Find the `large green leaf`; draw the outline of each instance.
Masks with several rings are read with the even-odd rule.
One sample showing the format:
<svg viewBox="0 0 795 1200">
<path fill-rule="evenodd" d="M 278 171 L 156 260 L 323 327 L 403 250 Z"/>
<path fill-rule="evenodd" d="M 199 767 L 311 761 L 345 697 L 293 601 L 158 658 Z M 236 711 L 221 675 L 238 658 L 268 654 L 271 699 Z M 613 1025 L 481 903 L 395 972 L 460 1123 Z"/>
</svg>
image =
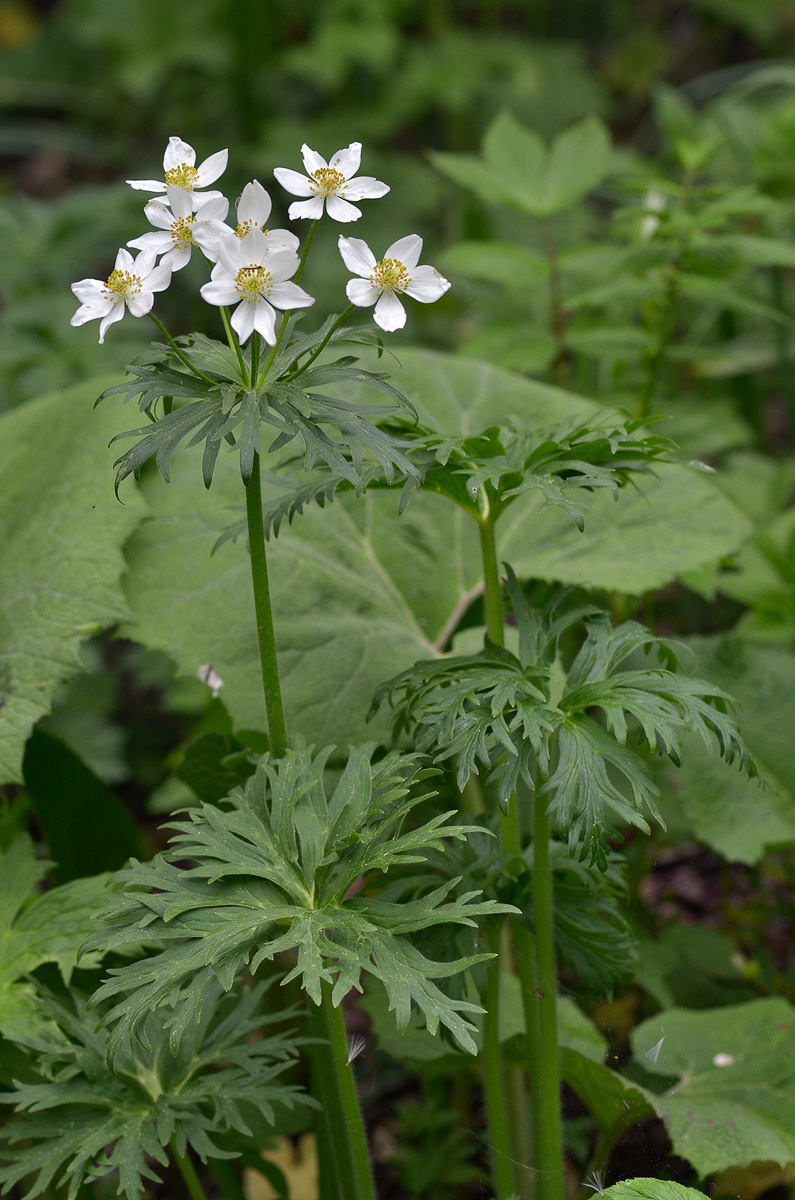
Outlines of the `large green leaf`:
<svg viewBox="0 0 795 1200">
<path fill-rule="evenodd" d="M 45 962 L 56 962 L 67 984 L 76 962 L 78 950 L 90 927 L 91 918 L 105 885 L 106 876 L 100 875 L 75 881 L 36 896 L 36 888 L 46 873 L 48 864 L 35 860 L 33 844 L 26 834 L 14 841 L 6 851 L 0 853 L 0 1033 L 9 1037 L 20 1037 L 40 1028 L 41 1018 L 34 1002 L 34 989 L 22 978 Z"/>
<path fill-rule="evenodd" d="M 442 646 L 466 607 L 480 592 L 480 553 L 476 525 L 463 510 L 432 493 L 420 494 L 399 517 L 397 495 L 382 492 L 337 500 L 332 507 L 303 514 L 269 548 L 278 647 L 291 729 L 319 743 L 355 741 L 365 733 L 364 718 L 376 685 Z M 217 535 L 233 518 L 229 507 L 243 504 L 242 487 L 227 456 L 221 455 L 211 493 L 204 493 L 196 461 L 178 463 L 170 486 L 150 479 L 146 490 L 155 518 L 143 524 L 128 544 L 130 572 L 124 583 L 136 621 L 127 628 L 132 637 L 172 655 L 182 673 L 191 675 L 210 661 L 225 683 L 223 697 L 237 728 L 263 727 L 264 718 L 249 571 L 244 541 L 224 545 L 210 558 Z M 540 501 L 519 497 L 498 527 L 500 555 L 512 562 L 518 574 L 636 592 L 670 583 L 679 571 L 733 550 L 748 533 L 748 521 L 708 478 L 686 467 L 668 466 L 636 488 L 623 488 L 618 500 L 596 495 L 582 535 L 565 515 L 536 514 Z M 516 413 L 527 424 L 548 424 L 601 411 L 589 401 L 493 367 L 432 352 L 404 350 L 394 380 L 415 406 L 422 422 L 454 436 L 470 435 Z M 385 720 L 364 735 L 379 736 L 387 729 Z"/>
<path fill-rule="evenodd" d="M 676 1153 L 689 1160 L 701 1176 L 732 1166 L 744 1166 L 754 1160 L 769 1160 L 784 1164 L 795 1159 L 795 1009 L 782 998 L 767 998 L 719 1009 L 697 1012 L 674 1008 L 649 1019 L 633 1030 L 632 1043 L 636 1055 L 645 1056 L 645 1068 L 659 1075 L 679 1076 L 679 1082 L 659 1096 L 652 1097 L 656 1110 L 664 1119 Z"/>
<path fill-rule="evenodd" d="M 611 1200 L 698 1200 L 704 1193 L 670 1180 L 663 1180 L 652 1178 L 635 1178 L 617 1183 L 608 1188 L 600 1195 Z"/>
<path fill-rule="evenodd" d="M 721 771 L 694 737 L 687 742 L 680 770 L 669 773 L 674 802 L 693 834 L 732 862 L 757 863 L 768 847 L 795 840 L 795 763 L 792 756 L 792 705 L 795 698 L 795 656 L 789 650 L 751 643 L 729 634 L 690 639 L 688 644 L 695 655 L 697 673 L 729 691 L 739 703 L 739 726 L 760 770 L 760 780 L 750 779 L 740 773 Z"/>
<path fill-rule="evenodd" d="M 104 381 L 74 387 L 28 403 L 0 419 L 0 655 L 0 782 L 19 781 L 24 743 L 37 719 L 48 711 L 54 691 L 62 681 L 85 670 L 78 656 L 79 644 L 89 634 L 118 622 L 128 614 L 119 583 L 124 564 L 120 548 L 141 517 L 141 506 L 131 489 L 122 507 L 114 497 L 112 483 L 113 455 L 107 444 L 125 421 L 115 406 L 105 405 L 92 412 L 92 404 Z"/>
</svg>

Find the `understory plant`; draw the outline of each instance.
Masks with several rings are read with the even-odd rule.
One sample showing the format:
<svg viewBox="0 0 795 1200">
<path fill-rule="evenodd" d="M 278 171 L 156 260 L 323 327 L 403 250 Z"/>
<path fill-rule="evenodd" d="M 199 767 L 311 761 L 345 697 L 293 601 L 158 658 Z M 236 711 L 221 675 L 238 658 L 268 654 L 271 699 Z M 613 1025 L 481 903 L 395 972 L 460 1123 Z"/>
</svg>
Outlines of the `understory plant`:
<svg viewBox="0 0 795 1200">
<path fill-rule="evenodd" d="M 231 226 L 227 199 L 210 189 L 226 168 L 225 150 L 199 164 L 190 145 L 171 137 L 161 179 L 130 181 L 153 196 L 144 210 L 154 228 L 119 251 L 109 277 L 76 282 L 75 325 L 99 319 L 100 341 L 124 315 L 152 318 L 161 337 L 100 400 L 135 401 L 147 423 L 117 436 L 134 441 L 117 462 L 116 489 L 153 463 L 168 484 L 175 453 L 201 446 L 200 464 L 185 454 L 211 490 L 222 451 L 237 458 L 246 520 L 228 524 L 215 549 L 222 556 L 245 529 L 264 707 L 256 737 L 225 745 L 213 765 L 230 785 L 169 822 L 169 846 L 149 860 L 133 859 L 112 876 L 82 951 L 93 972 L 91 999 L 44 994 L 31 1001 L 38 1030 L 7 1033 L 30 1058 L 1 1100 L 11 1108 L 0 1180 L 31 1198 L 64 1186 L 70 1195 L 113 1170 L 118 1192 L 137 1200 L 159 1166 L 175 1163 L 195 1200 L 204 1194 L 193 1156 L 208 1164 L 225 1196 L 236 1194 L 225 1163 L 280 1130 L 280 1111 L 303 1104 L 315 1114 L 322 1200 L 375 1200 L 376 1190 L 342 1003 L 362 991 L 384 996 L 393 1033 L 424 1031 L 453 1056 L 475 1055 L 488 1126 L 487 1157 L 495 1196 L 564 1200 L 561 1079 L 577 1073 L 600 1130 L 592 1169 L 602 1169 L 621 1130 L 653 1109 L 652 1090 L 626 1085 L 600 1063 L 568 1058 L 558 1000 L 558 962 L 602 993 L 632 971 L 632 939 L 617 902 L 624 886 L 619 846 L 628 828 L 647 833 L 659 815 L 659 759 L 678 766 L 694 733 L 710 753 L 753 773 L 728 694 L 690 671 L 684 651 L 577 587 L 539 584 L 503 559 L 498 529 L 524 504 L 537 528 L 561 513 L 587 541 L 590 509 L 602 493 L 615 499 L 674 464 L 683 477 L 695 471 L 647 418 L 664 361 L 654 342 L 647 353 L 648 386 L 633 413 L 584 404 L 579 415 L 542 419 L 510 408 L 461 434 L 419 411 L 382 367 L 385 338 L 408 320 L 401 296 L 427 304 L 442 299 L 450 283 L 421 259 L 422 238 L 402 235 L 378 259 L 364 239 L 338 236 L 349 304 L 310 333 L 301 331 L 313 298 L 301 285 L 314 238 L 363 216 L 357 202 L 385 197 L 387 185 L 358 173 L 362 147 L 356 142 L 326 160 L 304 145 L 304 172 L 277 167 L 276 178 L 295 197 L 289 218 L 311 222 L 305 237 L 270 227 L 271 199 L 258 180 L 244 188 Z M 268 544 L 312 505 L 365 504 L 367 493 L 392 490 L 401 515 L 432 502 L 454 508 L 481 549 L 468 615 L 478 643 L 459 651 L 455 622 L 435 650 L 380 686 L 372 712 L 391 715 L 392 732 L 342 748 L 307 744 L 283 697 L 284 659 L 275 635 Z M 210 266 L 201 296 L 219 311 L 225 342 L 199 332 L 173 338 L 153 311 L 155 298 L 196 251 Z M 522 1014 L 516 1056 L 507 1052 L 502 1015 L 518 989 Z M 372 308 L 375 326 L 350 323 L 356 309 Z M 201 678 L 219 692 L 224 683 L 206 663 Z M 565 375 L 567 355 L 562 328 L 558 357 Z"/>
</svg>

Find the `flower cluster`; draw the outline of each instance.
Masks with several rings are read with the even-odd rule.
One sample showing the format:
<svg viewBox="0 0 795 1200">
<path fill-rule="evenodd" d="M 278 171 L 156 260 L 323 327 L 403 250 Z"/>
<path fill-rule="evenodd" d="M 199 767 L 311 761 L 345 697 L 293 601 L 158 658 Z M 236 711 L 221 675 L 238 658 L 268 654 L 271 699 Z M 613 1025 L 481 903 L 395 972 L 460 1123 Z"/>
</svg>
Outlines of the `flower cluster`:
<svg viewBox="0 0 795 1200">
<path fill-rule="evenodd" d="M 210 281 L 201 287 L 201 295 L 210 305 L 235 308 L 230 323 L 242 344 L 256 331 L 270 346 L 277 343 L 276 314 L 311 305 L 314 299 L 298 285 L 309 239 L 299 257 L 299 239 L 288 230 L 268 228 L 272 199 L 256 179 L 245 186 L 236 206 L 237 226 L 227 224 L 230 204 L 220 191 L 207 190 L 226 171 L 228 150 L 216 152 L 197 166 L 195 149 L 177 137 L 170 137 L 163 161 L 163 179 L 127 180 L 132 188 L 152 194 L 143 210 L 153 230 L 126 243 L 139 252 L 135 260 L 125 248 L 119 249 L 114 268 L 106 280 L 84 279 L 71 285 L 80 305 L 70 321 L 74 327 L 98 318 L 101 344 L 110 325 L 120 320 L 128 310 L 136 318 L 151 313 L 155 293 L 167 289 L 173 273 L 188 265 L 195 247 L 211 265 Z M 407 317 L 399 296 L 405 294 L 425 304 L 438 300 L 451 285 L 432 266 L 417 266 L 423 240 L 414 233 L 391 244 L 380 262 L 362 239 L 340 237 L 338 243 L 343 262 L 354 275 L 345 288 L 351 305 L 374 306 L 374 321 L 387 332 L 404 326 Z M 342 224 L 360 219 L 361 211 L 353 202 L 385 196 L 390 188 L 373 177 L 358 175 L 362 146 L 356 141 L 333 155 L 328 162 L 305 144 L 301 147 L 306 176 L 287 168 L 276 168 L 273 175 L 289 194 L 309 198 L 290 204 L 288 218 L 320 220 L 324 213 Z"/>
</svg>

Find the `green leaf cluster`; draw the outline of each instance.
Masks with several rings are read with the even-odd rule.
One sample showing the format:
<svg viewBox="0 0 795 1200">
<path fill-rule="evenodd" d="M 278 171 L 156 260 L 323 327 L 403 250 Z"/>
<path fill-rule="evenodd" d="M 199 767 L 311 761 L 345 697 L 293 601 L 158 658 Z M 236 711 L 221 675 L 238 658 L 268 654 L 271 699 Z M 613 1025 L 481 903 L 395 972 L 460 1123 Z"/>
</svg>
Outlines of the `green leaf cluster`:
<svg viewBox="0 0 795 1200">
<path fill-rule="evenodd" d="M 140 962 L 113 970 L 96 995 L 97 1002 L 115 1001 L 102 1020 L 114 1026 L 109 1038 L 109 1054 L 131 1053 L 134 1039 L 145 1039 L 147 1014 L 164 1006 L 171 1009 L 164 1022 L 175 1048 L 217 984 L 229 990 L 243 967 L 252 973 L 281 952 L 297 951 L 297 962 L 283 982 L 297 978 L 315 1003 L 320 1003 L 322 982 L 332 983 L 335 1006 L 368 973 L 383 981 L 400 1027 L 406 1026 L 413 1003 L 421 1010 L 431 1033 L 444 1024 L 463 1047 L 474 1052 L 469 1015 L 481 1011 L 474 1003 L 449 998 L 433 981 L 448 978 L 491 956 L 480 952 L 452 961 L 431 961 L 412 945 L 411 935 L 438 924 L 476 925 L 476 917 L 510 910 L 492 900 L 480 901 L 478 891 L 455 892 L 458 881 L 429 876 L 414 898 L 397 903 L 379 897 L 379 880 L 392 869 L 423 862 L 430 850 L 440 850 L 447 838 L 463 839 L 474 827 L 450 822 L 453 812 L 438 814 L 416 827 L 403 828 L 405 819 L 425 798 L 415 790 L 428 776 L 416 756 L 393 753 L 373 762 L 374 744 L 349 751 L 347 765 L 329 796 L 324 774 L 330 750 L 314 755 L 302 748 L 275 762 L 265 755 L 251 778 L 219 806 L 204 804 L 173 825 L 177 832 L 170 849 L 147 864 L 134 863 L 116 876 L 116 902 L 104 915 L 105 930 L 89 939 L 87 947 L 108 949 L 136 940 L 166 948 Z M 354 886 L 364 876 L 367 885 L 359 892 Z"/>
<path fill-rule="evenodd" d="M 190 1147 L 203 1161 L 236 1157 L 215 1140 L 229 1131 L 251 1137 L 250 1120 L 257 1113 L 273 1124 L 276 1106 L 311 1104 L 313 1100 L 279 1077 L 295 1063 L 301 1041 L 289 1033 L 262 1033 L 276 1019 L 261 1012 L 264 985 L 241 990 L 234 998 L 223 997 L 218 985 L 208 992 L 201 1017 L 189 1025 L 176 1050 L 171 1051 L 161 1013 L 150 1013 L 145 1022 L 146 1051 L 140 1045 L 115 1055 L 112 1070 L 108 1064 L 108 1036 L 78 995 L 69 1004 L 47 994 L 38 1004 L 45 1023 L 40 1034 L 18 1039 L 35 1057 L 36 1082 L 17 1082 L 13 1091 L 0 1094 L 0 1102 L 13 1106 L 17 1118 L 6 1125 L 0 1146 L 0 1179 L 6 1192 L 27 1179 L 24 1196 L 32 1200 L 55 1186 L 65 1188 L 69 1200 L 74 1200 L 83 1185 L 118 1171 L 118 1191 L 130 1200 L 138 1200 L 152 1183 L 161 1181 L 154 1164 L 167 1165 L 169 1147 L 184 1157 Z"/>
<path fill-rule="evenodd" d="M 683 673 L 674 648 L 634 621 L 613 628 L 608 615 L 569 590 L 554 590 L 543 607 L 532 609 L 509 568 L 508 588 L 519 631 L 518 656 L 487 641 L 481 654 L 419 663 L 385 685 L 376 696 L 376 706 L 386 701 L 396 710 L 395 734 L 411 729 L 419 748 L 434 755 L 437 762 L 456 757 L 459 787 L 484 767 L 505 805 L 520 781 L 537 790 L 572 846 L 606 868 L 605 838 L 616 835 L 614 817 L 648 832 L 644 810 L 659 821 L 659 791 L 646 760 L 633 748 L 636 743 L 679 764 L 683 735 L 689 730 L 698 733 L 709 750 L 716 744 L 722 758 L 753 771 L 752 763 L 737 730 L 728 696 L 719 688 Z M 561 681 L 555 668 L 565 642 L 579 627 L 584 636 Z M 636 666 L 628 659 L 643 655 L 654 658 L 654 666 Z"/>
</svg>

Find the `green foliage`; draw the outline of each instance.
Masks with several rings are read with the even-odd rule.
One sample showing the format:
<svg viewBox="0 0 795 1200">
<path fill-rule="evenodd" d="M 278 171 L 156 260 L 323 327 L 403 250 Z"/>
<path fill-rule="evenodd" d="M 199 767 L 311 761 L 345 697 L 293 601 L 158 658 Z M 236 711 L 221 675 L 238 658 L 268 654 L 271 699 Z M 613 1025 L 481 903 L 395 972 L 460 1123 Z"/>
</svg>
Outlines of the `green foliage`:
<svg viewBox="0 0 795 1200">
<path fill-rule="evenodd" d="M 105 390 L 100 399 L 121 393 L 125 402 L 137 396 L 140 409 L 151 419 L 149 425 L 116 436 L 142 439 L 117 461 L 116 489 L 130 473 L 138 477 L 144 464 L 153 456 L 164 481 L 171 481 L 171 458 L 182 442 L 189 446 L 204 443 L 202 471 L 205 487 L 211 487 L 217 458 L 224 440 L 238 449 L 242 482 L 249 483 L 255 455 L 261 453 L 260 428 L 263 423 L 278 431 L 268 450 L 276 451 L 297 437 L 304 443 L 304 467 L 309 470 L 319 460 L 358 488 L 363 488 L 362 469 L 365 450 L 375 456 L 390 483 L 396 469 L 417 475 L 397 442 L 367 418 L 398 412 L 411 413 L 411 408 L 399 391 L 387 382 L 386 374 L 363 370 L 352 355 L 313 366 L 315 359 L 324 347 L 340 341 L 365 340 L 356 329 L 338 328 L 338 319 L 332 316 L 315 334 L 293 337 L 297 317 L 291 317 L 288 331 L 266 374 L 252 378 L 250 361 L 241 366 L 230 348 L 197 333 L 182 339 L 194 373 L 182 369 L 181 360 L 170 346 L 157 345 L 129 367 L 130 380 Z M 360 383 L 387 396 L 390 404 L 352 402 L 313 389 Z M 154 409 L 158 400 L 167 398 L 192 401 L 156 419 Z M 336 440 L 326 431 L 330 426 L 339 432 Z"/>
<path fill-rule="evenodd" d="M 454 181 L 472 190 L 489 204 L 506 204 L 537 217 L 550 217 L 582 199 L 600 183 L 607 172 L 610 152 L 610 139 L 604 124 L 596 117 L 587 117 L 557 136 L 548 149 L 537 134 L 523 126 L 509 112 L 503 112 L 490 125 L 483 138 L 482 159 L 437 152 L 430 156 L 434 165 Z"/>
<path fill-rule="evenodd" d="M 658 790 L 646 763 L 631 746 L 635 741 L 679 765 L 684 731 L 696 732 L 710 751 L 716 741 L 720 756 L 751 771 L 753 765 L 736 729 L 726 692 L 703 681 L 683 674 L 674 648 L 633 621 L 612 628 L 608 615 L 569 591 L 554 591 L 543 607 L 531 610 L 510 568 L 508 587 L 519 630 L 519 656 L 488 641 L 480 655 L 419 663 L 382 687 L 375 699 L 376 707 L 386 701 L 396 710 L 395 736 L 410 729 L 420 749 L 434 755 L 436 762 L 456 758 L 459 787 L 482 768 L 495 783 L 504 805 L 520 781 L 539 792 L 572 847 L 606 869 L 605 837 L 616 835 L 607 813 L 649 832 L 643 810 L 659 821 Z M 580 624 L 586 636 L 566 671 L 565 684 L 558 690 L 552 670 L 564 638 Z M 657 661 L 650 667 L 630 667 L 626 661 L 641 652 Z"/>
<path fill-rule="evenodd" d="M 130 1054 L 116 1054 L 112 1070 L 106 1062 L 108 1037 L 78 995 L 71 1005 L 47 995 L 38 1007 L 46 1022 L 42 1032 L 19 1040 L 35 1055 L 37 1081 L 17 1083 L 12 1092 L 0 1094 L 0 1102 L 13 1106 L 18 1118 L 7 1125 L 2 1136 L 0 1179 L 6 1192 L 28 1178 L 28 1188 L 22 1194 L 31 1200 L 54 1186 L 68 1187 L 67 1196 L 74 1200 L 83 1185 L 118 1171 L 118 1193 L 137 1200 L 159 1176 L 154 1164 L 167 1165 L 169 1146 L 184 1157 L 191 1148 L 203 1161 L 236 1157 L 216 1140 L 230 1130 L 249 1137 L 251 1117 L 259 1113 L 271 1124 L 276 1118 L 275 1107 L 312 1103 L 297 1087 L 278 1078 L 295 1063 L 301 1042 L 290 1033 L 262 1034 L 263 1028 L 291 1014 L 268 1017 L 261 1010 L 264 986 L 245 989 L 233 998 L 221 997 L 218 986 L 208 992 L 202 1018 L 188 1027 L 175 1053 L 169 1053 L 167 1032 L 155 1012 L 145 1020 L 148 1053 L 130 1046 Z"/>
<path fill-rule="evenodd" d="M 116 877 L 117 904 L 103 917 L 107 929 L 88 941 L 89 948 L 109 948 L 139 939 L 167 944 L 156 956 L 111 972 L 96 998 L 116 1000 L 103 1022 L 116 1024 L 109 1038 L 109 1054 L 130 1053 L 134 1038 L 144 1039 L 146 1014 L 164 1005 L 173 1009 L 164 1022 L 175 1047 L 217 982 L 229 990 L 242 967 L 254 972 L 281 952 L 298 951 L 297 964 L 283 982 L 297 977 L 315 1003 L 320 1003 L 322 981 L 332 983 L 335 1006 L 368 973 L 383 981 L 400 1027 L 406 1027 L 413 1002 L 422 1012 L 431 1033 L 444 1024 L 464 1048 L 474 1052 L 469 1015 L 481 1011 L 476 1004 L 449 998 L 435 984 L 491 956 L 479 953 L 453 961 L 431 961 L 414 947 L 408 935 L 444 923 L 474 926 L 476 917 L 510 910 L 494 901 L 478 902 L 478 892 L 455 893 L 456 882 L 429 877 L 415 898 L 396 903 L 363 892 L 350 898 L 347 893 L 362 875 L 376 880 L 392 868 L 421 862 L 448 837 L 463 839 L 474 827 L 450 823 L 451 812 L 438 815 L 416 828 L 401 829 L 404 819 L 425 797 L 410 790 L 428 777 L 415 755 L 392 754 L 373 764 L 373 745 L 352 750 L 333 794 L 327 797 L 323 774 L 330 749 L 313 758 L 307 750 L 294 751 L 278 762 L 262 758 L 253 777 L 220 808 L 204 804 L 175 825 L 173 848 L 148 864 L 134 864 Z M 186 869 L 177 865 L 187 859 L 196 864 Z"/>
<path fill-rule="evenodd" d="M 93 388 L 84 384 L 38 400 L 0 418 L 0 573 L 3 579 L 0 618 L 0 781 L 20 782 L 23 748 L 35 721 L 47 711 L 56 688 L 64 680 L 85 671 L 78 654 L 81 642 L 90 634 L 124 619 L 128 612 L 119 583 L 124 566 L 121 547 L 140 519 L 142 507 L 136 496 L 124 507 L 117 505 L 107 486 L 110 458 L 104 445 L 118 428 L 116 416 L 108 410 L 91 415 L 90 400 Z"/>
<path fill-rule="evenodd" d="M 7 1038 L 21 1039 L 42 1032 L 42 1015 L 35 1002 L 35 990 L 26 977 L 43 963 L 56 963 L 66 984 L 69 983 L 86 930 L 101 901 L 107 879 L 106 875 L 76 880 L 38 895 L 37 886 L 46 875 L 49 863 L 35 860 L 33 844 L 27 835 L 22 834 L 0 853 L 0 1033 Z M 83 965 L 93 965 L 98 959 L 85 960 Z"/>
<path fill-rule="evenodd" d="M 693 1200 L 704 1193 L 673 1181 L 652 1178 L 635 1178 L 619 1182 L 597 1193 L 613 1200 Z"/>
<path fill-rule="evenodd" d="M 645 1069 L 655 1075 L 678 1076 L 678 1083 L 657 1096 L 650 1097 L 658 1114 L 664 1118 L 675 1153 L 689 1160 L 701 1176 L 732 1166 L 743 1166 L 754 1160 L 771 1160 L 785 1165 L 795 1155 L 795 1090 L 793 1084 L 795 1011 L 783 998 L 769 998 L 702 1012 L 670 1009 L 642 1023 L 632 1033 L 634 1054 L 642 1056 Z M 649 1054 L 663 1034 L 664 1040 L 658 1054 Z"/>
</svg>

